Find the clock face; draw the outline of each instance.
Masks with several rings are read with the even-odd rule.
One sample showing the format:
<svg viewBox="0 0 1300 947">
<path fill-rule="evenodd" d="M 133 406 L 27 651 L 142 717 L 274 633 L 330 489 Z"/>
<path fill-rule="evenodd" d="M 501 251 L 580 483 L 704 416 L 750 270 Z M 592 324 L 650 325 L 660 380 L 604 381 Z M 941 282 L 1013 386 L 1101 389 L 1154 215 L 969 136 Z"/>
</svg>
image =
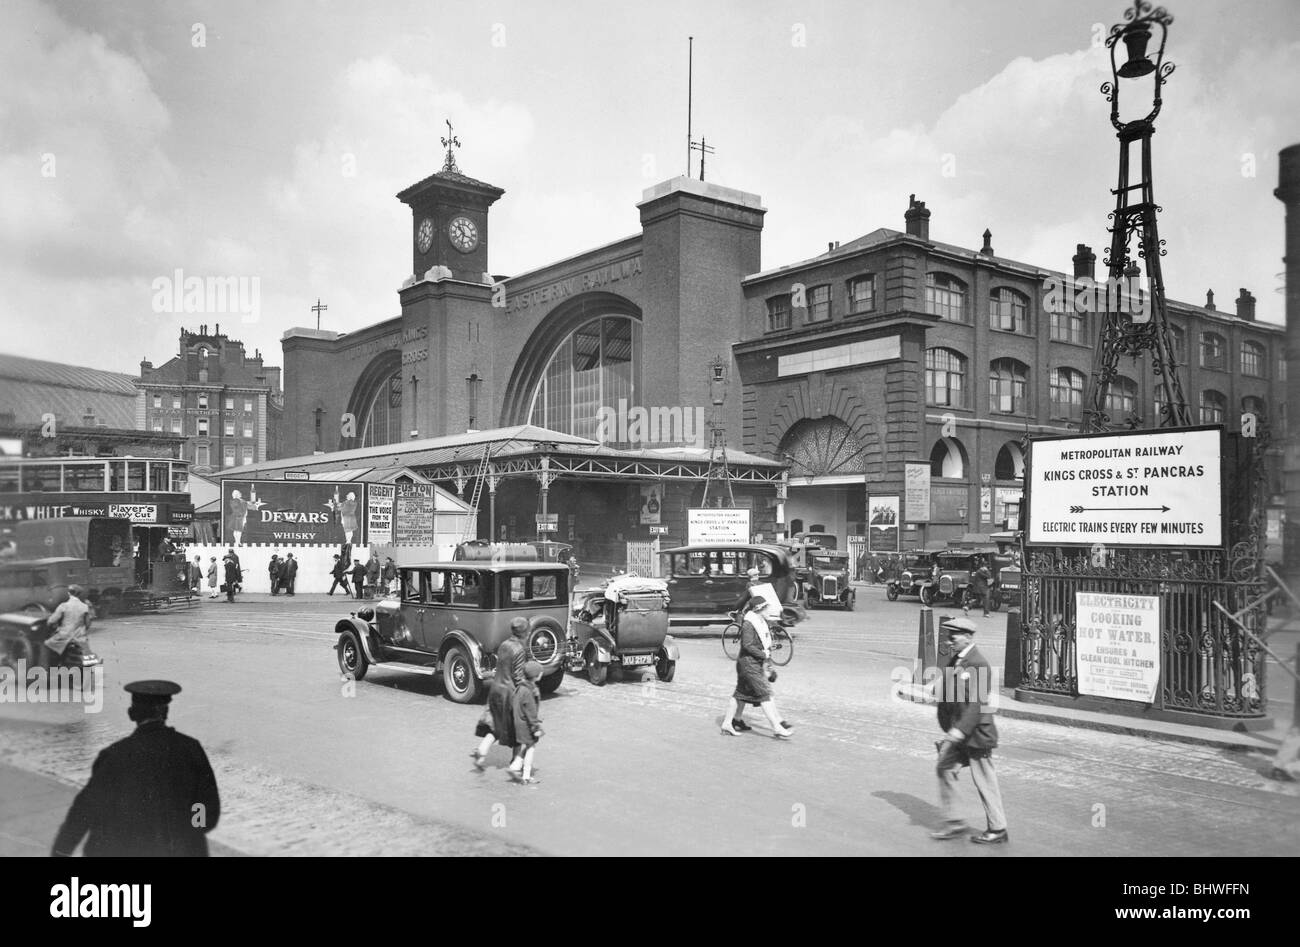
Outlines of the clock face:
<svg viewBox="0 0 1300 947">
<path fill-rule="evenodd" d="M 468 253 L 474 250 L 478 246 L 479 238 L 477 227 L 473 221 L 463 216 L 458 216 L 451 221 L 448 227 L 448 236 L 454 247 L 461 252 Z"/>
<path fill-rule="evenodd" d="M 433 237 L 433 224 L 430 218 L 424 218 L 419 225 L 417 235 L 417 246 L 420 252 L 424 253 L 428 251 L 431 245 Z"/>
</svg>

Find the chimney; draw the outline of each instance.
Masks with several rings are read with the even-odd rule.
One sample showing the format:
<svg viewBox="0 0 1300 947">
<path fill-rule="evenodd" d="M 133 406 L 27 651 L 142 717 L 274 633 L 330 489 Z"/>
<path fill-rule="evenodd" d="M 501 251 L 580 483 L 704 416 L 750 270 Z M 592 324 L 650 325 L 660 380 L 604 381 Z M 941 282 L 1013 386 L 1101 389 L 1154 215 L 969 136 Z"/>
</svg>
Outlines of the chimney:
<svg viewBox="0 0 1300 947">
<path fill-rule="evenodd" d="M 828 252 L 832 252 L 835 248 L 835 244 L 832 240 L 832 242 L 828 242 Z"/>
<path fill-rule="evenodd" d="M 916 236 L 928 242 L 929 236 L 929 220 L 931 213 L 926 207 L 924 202 L 917 202 L 913 193 L 909 198 L 909 209 L 905 212 L 906 232 L 910 235 Z"/>
<path fill-rule="evenodd" d="M 1214 301 L 1214 293 L 1212 289 L 1208 290 L 1207 289 L 1206 300 L 1204 308 L 1208 310 L 1215 311 L 1217 308 Z"/>
<path fill-rule="evenodd" d="M 1239 297 L 1235 300 L 1236 306 L 1237 317 L 1243 320 L 1250 321 L 1255 321 L 1255 307 L 1256 301 L 1255 297 L 1244 288 L 1241 287 Z"/>
<path fill-rule="evenodd" d="M 153 370 L 153 366 L 151 360 L 141 360 L 140 365 L 141 376 L 143 377 L 146 373 Z"/>
<path fill-rule="evenodd" d="M 1096 255 L 1087 245 L 1080 243 L 1077 247 L 1076 254 L 1072 257 L 1075 279 L 1086 278 L 1095 280 L 1095 269 Z"/>
<path fill-rule="evenodd" d="M 991 242 L 991 232 L 987 227 L 983 234 L 983 246 L 981 250 L 981 254 L 992 256 L 994 252 Z"/>
</svg>

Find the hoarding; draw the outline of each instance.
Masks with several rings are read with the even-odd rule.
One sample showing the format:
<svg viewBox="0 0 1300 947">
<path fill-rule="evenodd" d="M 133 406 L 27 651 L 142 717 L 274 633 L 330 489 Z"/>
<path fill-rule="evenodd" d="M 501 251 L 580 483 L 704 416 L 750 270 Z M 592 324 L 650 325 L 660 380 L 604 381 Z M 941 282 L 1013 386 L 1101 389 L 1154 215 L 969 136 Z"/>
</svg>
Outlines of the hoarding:
<svg viewBox="0 0 1300 947">
<path fill-rule="evenodd" d="M 1154 702 L 1160 671 L 1160 601 L 1158 596 L 1076 592 L 1076 643 L 1078 692 L 1082 694 L 1150 703 Z"/>
<path fill-rule="evenodd" d="M 393 511 L 393 543 L 399 545 L 434 545 L 434 517 L 435 509 L 434 486 L 430 484 L 400 483 L 396 486 Z"/>
<path fill-rule="evenodd" d="M 727 543 L 749 543 L 751 534 L 750 529 L 751 510 L 746 509 L 697 509 L 688 509 L 688 545 Z"/>
<path fill-rule="evenodd" d="M 368 497 L 367 508 L 367 519 L 368 543 L 373 544 L 387 544 L 393 542 L 393 516 L 395 488 L 392 484 L 369 484 L 367 490 Z"/>
<path fill-rule="evenodd" d="M 346 543 L 361 544 L 365 542 L 363 517 L 365 492 L 363 484 L 326 482 L 256 481 L 224 479 L 222 483 L 222 540 L 224 544 L 289 543 L 337 545 Z"/>
<path fill-rule="evenodd" d="M 904 505 L 904 520 L 909 523 L 928 523 L 931 518 L 931 465 L 927 462 L 908 462 L 904 464 L 905 474 Z"/>
<path fill-rule="evenodd" d="M 1216 547 L 1223 545 L 1223 504 L 1221 474 L 1222 428 L 1206 427 L 1039 439 L 1030 442 L 1028 497 L 1028 542 L 1040 544 L 1129 546 Z"/>
<path fill-rule="evenodd" d="M 868 531 L 867 538 L 868 550 L 872 552 L 899 552 L 899 529 L 900 497 L 896 495 L 869 495 L 867 499 Z"/>
</svg>

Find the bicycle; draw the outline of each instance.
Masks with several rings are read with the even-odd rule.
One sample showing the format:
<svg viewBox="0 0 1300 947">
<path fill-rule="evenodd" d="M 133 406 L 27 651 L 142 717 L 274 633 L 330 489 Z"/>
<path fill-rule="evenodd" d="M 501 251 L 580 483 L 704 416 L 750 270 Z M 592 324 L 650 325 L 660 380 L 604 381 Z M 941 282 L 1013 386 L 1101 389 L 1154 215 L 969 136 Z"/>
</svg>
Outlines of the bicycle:
<svg viewBox="0 0 1300 947">
<path fill-rule="evenodd" d="M 789 664 L 793 654 L 793 641 L 783 622 L 777 622 L 771 628 L 770 660 L 774 665 L 783 667 Z M 727 657 L 732 660 L 737 660 L 740 654 L 741 628 L 740 618 L 737 612 L 730 612 L 732 620 L 725 628 L 722 635 L 722 646 Z"/>
</svg>

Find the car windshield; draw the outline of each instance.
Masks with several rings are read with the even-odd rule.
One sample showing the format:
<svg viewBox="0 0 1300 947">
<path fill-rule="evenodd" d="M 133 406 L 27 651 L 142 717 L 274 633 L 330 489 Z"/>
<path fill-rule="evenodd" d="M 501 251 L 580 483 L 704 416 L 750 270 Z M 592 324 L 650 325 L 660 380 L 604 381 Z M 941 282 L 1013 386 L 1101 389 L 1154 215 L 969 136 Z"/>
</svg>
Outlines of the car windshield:
<svg viewBox="0 0 1300 947">
<path fill-rule="evenodd" d="M 962 570 L 967 570 L 973 568 L 972 558 L 968 556 L 939 556 L 938 564 L 941 569 Z"/>
<path fill-rule="evenodd" d="M 845 568 L 844 561 L 833 557 L 825 556 L 814 556 L 811 563 L 816 567 L 824 569 L 840 569 Z"/>
<path fill-rule="evenodd" d="M 559 597 L 559 584 L 555 573 L 529 573 L 509 575 L 509 604 L 514 605 L 524 604 L 533 605 L 550 605 L 561 604 Z"/>
</svg>

